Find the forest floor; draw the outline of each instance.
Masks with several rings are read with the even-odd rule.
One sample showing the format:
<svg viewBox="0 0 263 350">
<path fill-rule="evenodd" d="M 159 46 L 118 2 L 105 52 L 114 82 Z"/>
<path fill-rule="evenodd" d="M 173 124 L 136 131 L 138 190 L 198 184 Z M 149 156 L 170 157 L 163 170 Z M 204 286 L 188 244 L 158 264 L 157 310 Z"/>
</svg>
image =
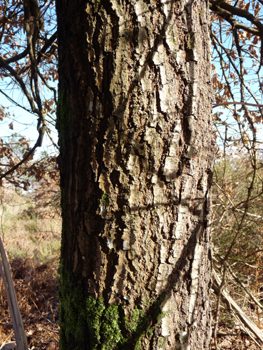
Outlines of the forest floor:
<svg viewBox="0 0 263 350">
<path fill-rule="evenodd" d="M 55 258 L 43 264 L 34 265 L 34 260 L 27 258 L 12 259 L 10 263 L 13 275 L 13 279 L 17 295 L 18 302 L 22 316 L 30 350 L 59 350 L 59 345 L 58 302 L 58 263 L 59 259 Z M 248 335 L 237 325 L 228 324 L 229 320 L 221 319 L 219 324 L 217 341 L 218 343 L 218 350 L 257 350 L 262 348 L 254 343 Z M 9 310 L 2 283 L 0 281 L 0 343 L 2 345 L 15 339 Z M 213 339 L 211 349 L 216 349 Z"/>
<path fill-rule="evenodd" d="M 55 187 L 51 197 L 48 191 L 44 192 L 44 200 L 42 195 L 26 194 L 19 195 L 14 191 L 8 189 L 2 190 L 0 194 L 0 232 L 11 267 L 14 285 L 16 291 L 18 303 L 28 341 L 29 350 L 55 350 L 59 349 L 58 300 L 58 283 L 59 277 L 58 272 L 60 248 L 61 224 L 61 219 L 58 207 L 59 203 L 59 190 Z M 3 281 L 0 276 L 0 347 L 9 342 L 15 340 L 11 317 L 4 288 Z"/>
<path fill-rule="evenodd" d="M 13 277 L 13 281 L 17 295 L 18 303 L 23 320 L 25 330 L 28 340 L 28 345 L 31 350 L 35 349 L 40 350 L 44 349 L 49 350 L 59 350 L 58 301 L 58 259 L 53 259 L 43 264 L 35 265 L 33 260 L 28 258 L 17 258 L 10 261 Z M 4 289 L 2 280 L 0 280 L 0 344 L 3 345 L 15 339 L 11 318 Z"/>
<path fill-rule="evenodd" d="M 50 207 L 43 213 L 45 206 L 33 204 L 25 197 L 18 196 L 13 192 L 8 191 L 3 200 L 0 195 L 0 232 L 10 263 L 19 306 L 28 340 L 29 350 L 59 350 L 58 292 L 59 277 L 58 273 L 60 246 L 61 218 L 54 208 L 49 212 Z M 254 350 L 263 349 L 263 344 L 257 345 L 231 317 L 231 312 L 222 304 L 218 323 L 217 342 L 217 350 Z M 15 340 L 13 327 L 2 279 L 0 277 L 0 347 L 9 342 Z M 255 321 L 258 327 L 262 328 L 258 321 L 261 319 L 255 309 L 249 308 L 246 303 L 246 314 Z M 213 308 L 215 310 L 216 297 L 212 296 Z M 214 339 L 211 345 L 212 350 L 216 349 Z M 238 301 L 238 293 L 234 298 Z M 232 287 L 233 292 L 237 287 Z"/>
<path fill-rule="evenodd" d="M 262 346 L 258 345 L 241 329 L 238 326 L 233 328 L 224 326 L 220 326 L 217 335 L 217 340 L 218 350 L 258 350 L 262 349 Z M 211 346 L 211 350 L 215 350 L 216 348 L 214 339 L 213 338 Z"/>
</svg>

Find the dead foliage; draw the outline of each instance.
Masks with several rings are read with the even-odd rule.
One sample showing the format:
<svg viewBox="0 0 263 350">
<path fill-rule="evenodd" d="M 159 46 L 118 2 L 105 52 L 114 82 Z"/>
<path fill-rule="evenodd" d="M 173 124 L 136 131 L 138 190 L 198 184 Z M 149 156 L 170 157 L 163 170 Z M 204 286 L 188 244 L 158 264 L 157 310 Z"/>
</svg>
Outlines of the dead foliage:
<svg viewBox="0 0 263 350">
<path fill-rule="evenodd" d="M 256 345 L 249 337 L 241 328 L 237 326 L 233 328 L 227 327 L 225 327 L 221 326 L 217 334 L 217 341 L 219 349 L 224 350 L 258 350 L 263 348 L 261 347 Z M 216 348 L 214 343 L 214 339 L 213 338 L 211 346 L 211 350 L 215 350 Z"/>
<path fill-rule="evenodd" d="M 27 259 L 15 258 L 10 263 L 13 276 L 13 280 L 17 295 L 18 302 L 28 340 L 29 347 L 31 350 L 35 349 L 58 350 L 59 335 L 58 314 L 58 259 L 51 260 L 44 264 L 34 265 L 33 259 Z M 14 340 L 14 333 L 10 314 L 2 281 L 0 279 L 0 345 Z"/>
</svg>

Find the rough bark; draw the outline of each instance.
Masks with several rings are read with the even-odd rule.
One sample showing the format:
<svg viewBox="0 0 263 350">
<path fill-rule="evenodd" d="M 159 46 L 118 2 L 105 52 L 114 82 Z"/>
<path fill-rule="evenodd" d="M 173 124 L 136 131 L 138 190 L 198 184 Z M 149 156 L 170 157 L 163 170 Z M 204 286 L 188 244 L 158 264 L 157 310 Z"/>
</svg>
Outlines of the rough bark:
<svg viewBox="0 0 263 350">
<path fill-rule="evenodd" d="M 60 305 L 61 349 L 208 349 L 210 338 L 210 308 L 209 293 L 211 281 L 211 248 L 209 223 L 211 182 L 215 144 L 212 131 L 211 109 L 212 91 L 210 68 L 209 14 L 207 1 L 103 0 L 84 1 L 57 0 L 59 56 L 59 85 L 58 128 L 61 151 L 60 158 L 63 226 L 61 260 Z"/>
</svg>

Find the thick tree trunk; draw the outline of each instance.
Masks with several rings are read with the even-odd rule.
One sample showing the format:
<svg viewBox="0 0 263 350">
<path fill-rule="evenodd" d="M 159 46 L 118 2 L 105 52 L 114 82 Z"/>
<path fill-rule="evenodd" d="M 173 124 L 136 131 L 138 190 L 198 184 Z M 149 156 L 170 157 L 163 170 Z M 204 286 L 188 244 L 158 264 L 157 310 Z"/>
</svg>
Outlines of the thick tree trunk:
<svg viewBox="0 0 263 350">
<path fill-rule="evenodd" d="M 209 196 L 213 166 L 214 144 L 211 115 L 212 88 L 210 73 L 210 51 L 208 2 L 201 0 L 189 1 L 121 0 L 57 0 L 60 81 L 59 86 L 58 126 L 61 152 L 60 157 L 63 227 L 61 261 L 60 302 L 61 349 L 166 349 L 208 349 L 210 340 L 210 307 L 209 294 L 211 275 L 211 248 L 209 222 L 210 204 Z"/>
</svg>

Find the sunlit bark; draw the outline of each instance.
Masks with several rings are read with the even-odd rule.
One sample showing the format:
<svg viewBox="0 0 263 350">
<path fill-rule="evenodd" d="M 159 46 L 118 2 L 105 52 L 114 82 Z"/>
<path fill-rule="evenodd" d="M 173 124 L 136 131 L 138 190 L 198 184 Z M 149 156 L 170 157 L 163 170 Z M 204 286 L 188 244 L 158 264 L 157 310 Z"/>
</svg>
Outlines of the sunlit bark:
<svg viewBox="0 0 263 350">
<path fill-rule="evenodd" d="M 63 222 L 60 299 L 61 349 L 93 349 L 96 342 L 89 321 L 79 322 L 80 318 L 87 320 L 86 310 L 78 310 L 86 305 L 84 301 L 90 297 L 97 299 L 102 297 L 106 305 L 119 304 L 122 315 L 131 319 L 137 307 L 147 314 L 148 324 L 139 337 L 123 328 L 122 333 L 126 340 L 112 343 L 112 349 L 122 348 L 133 349 L 140 343 L 143 349 L 208 349 L 210 338 L 210 308 L 209 293 L 211 274 L 211 254 L 209 221 L 210 205 L 209 195 L 213 168 L 214 148 L 211 115 L 212 90 L 210 72 L 209 16 L 207 2 L 203 1 L 125 1 L 69 1 L 57 0 L 60 81 L 59 90 L 58 124 L 61 152 L 59 159 L 61 175 Z M 79 303 L 72 300 L 77 287 L 82 299 Z M 153 313 L 158 301 L 160 306 L 159 315 Z M 75 326 L 81 323 L 78 335 Z M 101 334 L 101 342 L 107 338 Z"/>
</svg>

